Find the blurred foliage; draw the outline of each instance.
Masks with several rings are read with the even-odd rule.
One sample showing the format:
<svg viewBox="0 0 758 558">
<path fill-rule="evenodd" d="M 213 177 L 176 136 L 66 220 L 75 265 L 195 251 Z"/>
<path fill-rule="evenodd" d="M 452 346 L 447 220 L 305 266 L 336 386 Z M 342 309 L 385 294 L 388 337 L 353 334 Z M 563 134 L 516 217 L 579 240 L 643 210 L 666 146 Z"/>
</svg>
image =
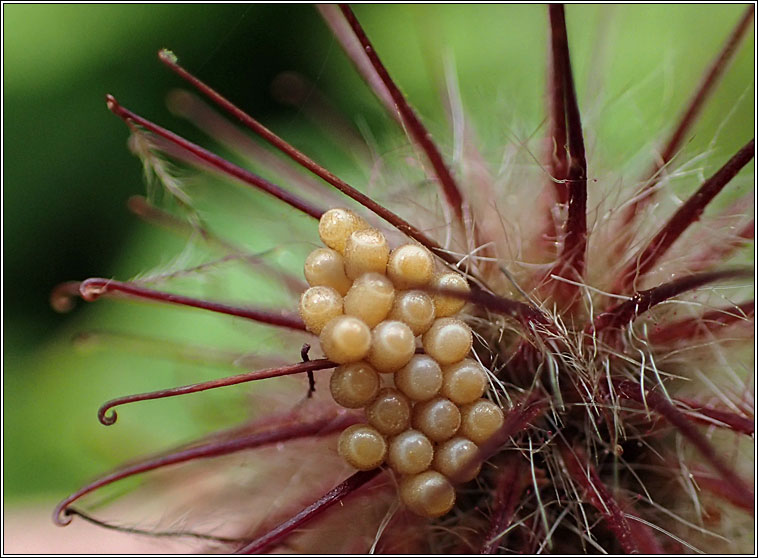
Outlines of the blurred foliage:
<svg viewBox="0 0 758 558">
<path fill-rule="evenodd" d="M 105 109 L 104 93 L 113 93 L 126 106 L 207 146 L 203 135 L 165 109 L 165 94 L 181 84 L 154 57 L 159 48 L 172 47 L 184 65 L 318 161 L 360 186 L 371 170 L 356 166 L 351 153 L 335 148 L 329 131 L 309 120 L 307 112 L 275 103 L 268 88 L 277 73 L 292 69 L 304 75 L 351 121 L 381 145 L 399 137 L 312 7 L 299 5 L 3 5 L 4 75 L 4 435 L 5 495 L 14 498 L 42 492 L 63 496 L 88 477 L 125 459 L 170 445 L 246 417 L 242 388 L 235 391 L 241 399 L 229 404 L 230 394 L 209 394 L 126 408 L 120 423 L 106 430 L 95 421 L 95 407 L 107 398 L 207 379 L 232 370 L 202 363 L 157 358 L 140 343 L 116 343 L 112 350 L 73 351 L 70 341 L 77 332 L 105 329 L 237 351 L 297 352 L 265 328 L 192 310 L 106 301 L 57 316 L 48 306 L 48 294 L 59 281 L 96 276 L 128 278 L 171 261 L 185 247 L 182 240 L 137 222 L 123 207 L 127 196 L 145 191 L 140 164 L 126 149 L 126 127 Z M 448 152 L 449 134 L 438 91 L 443 59 L 454 63 L 466 111 L 474 123 L 486 155 L 498 162 L 504 138 L 525 138 L 540 132 L 544 103 L 546 16 L 541 6 L 360 6 L 355 10 L 391 72 Z M 592 149 L 607 164 L 635 170 L 681 108 L 744 8 L 740 6 L 595 6 L 569 6 L 568 23 L 578 90 Z M 203 203 L 203 217 L 223 228 L 226 235 L 255 252 L 278 246 L 274 258 L 294 270 L 307 247 L 279 244 L 293 226 L 313 242 L 312 225 L 269 200 L 211 181 L 192 190 Z M 704 114 L 683 156 L 702 152 L 717 138 L 703 168 L 710 171 L 751 137 L 754 122 L 753 41 L 752 31 Z M 225 277 L 221 268 L 209 274 L 198 292 L 217 298 L 275 304 L 285 300 L 277 284 Z M 745 172 L 733 191 L 747 191 L 753 179 Z M 692 181 L 677 186 L 691 192 Z"/>
</svg>

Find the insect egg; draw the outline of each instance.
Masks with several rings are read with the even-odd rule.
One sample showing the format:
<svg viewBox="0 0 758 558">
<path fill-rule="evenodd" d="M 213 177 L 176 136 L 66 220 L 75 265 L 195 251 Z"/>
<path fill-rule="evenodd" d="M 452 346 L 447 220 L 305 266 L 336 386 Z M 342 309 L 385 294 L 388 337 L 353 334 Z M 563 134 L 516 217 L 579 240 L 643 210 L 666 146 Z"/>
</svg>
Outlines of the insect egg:
<svg viewBox="0 0 758 558">
<path fill-rule="evenodd" d="M 425 401 L 435 396 L 439 391 L 442 386 L 443 380 L 442 370 L 437 362 L 427 355 L 414 355 L 409 362 L 394 375 L 395 385 L 407 396 L 412 400 L 417 401 Z"/>
<path fill-rule="evenodd" d="M 347 240 L 345 251 L 345 272 L 349 278 L 355 279 L 363 273 L 372 272 L 385 273 L 389 254 L 389 247 L 386 239 L 382 233 L 375 229 L 363 229 L 352 233 Z"/>
<path fill-rule="evenodd" d="M 407 364 L 413 356 L 415 351 L 415 338 L 410 328 L 404 323 L 397 321 L 383 321 L 372 330 L 371 348 L 368 358 L 369 363 L 382 373 L 389 373 L 394 372 Z"/>
<path fill-rule="evenodd" d="M 369 228 L 369 225 L 360 217 L 348 209 L 335 208 L 327 211 L 322 215 L 319 221 L 319 236 L 326 246 L 335 250 L 341 254 L 345 253 L 346 244 L 348 239 L 353 232 L 364 229 Z"/>
<path fill-rule="evenodd" d="M 402 321 L 408 325 L 415 335 L 420 335 L 426 332 L 434 321 L 435 315 L 434 305 L 430 296 L 421 291 L 410 290 L 410 291 L 397 292 L 393 306 L 389 314 L 390 319 Z"/>
<path fill-rule="evenodd" d="M 305 323 L 307 329 L 315 334 L 320 334 L 325 325 L 332 319 L 342 315 L 343 311 L 343 300 L 339 293 L 330 287 L 324 286 L 318 286 L 307 289 L 301 296 L 299 308 L 301 317 Z"/>
<path fill-rule="evenodd" d="M 424 286 L 431 280 L 434 270 L 434 262 L 432 254 L 424 247 L 412 244 L 408 244 L 396 248 L 390 255 L 387 267 L 387 273 L 397 288 L 402 289 Z"/>
<path fill-rule="evenodd" d="M 503 425 L 504 417 L 502 410 L 495 404 L 484 399 L 478 401 L 461 407 L 461 421 L 460 434 L 468 438 L 477 444 L 481 444 L 492 436 Z"/>
<path fill-rule="evenodd" d="M 372 328 L 385 319 L 392 307 L 395 297 L 395 290 L 393 284 L 386 276 L 379 273 L 372 272 L 364 274 L 357 278 L 345 297 L 344 306 L 346 314 L 359 318 Z"/>
<path fill-rule="evenodd" d="M 380 388 L 380 379 L 378 374 L 371 366 L 364 362 L 357 362 L 337 367 L 332 374 L 330 382 L 330 390 L 333 398 L 337 403 L 346 408 L 361 408 L 371 403 L 378 393 Z"/>
<path fill-rule="evenodd" d="M 462 309 L 466 302 L 465 299 L 448 296 L 438 293 L 434 293 L 432 297 L 435 308 L 435 313 L 438 318 L 451 316 L 457 313 Z M 436 275 L 431 282 L 431 286 L 436 289 L 441 289 L 461 291 L 463 294 L 468 293 L 470 289 L 464 277 L 456 273 L 450 272 Z"/>
<path fill-rule="evenodd" d="M 401 393 L 395 389 L 391 388 L 383 388 L 379 393 L 372 403 L 365 410 L 368 422 L 384 435 L 391 436 L 398 434 L 407 429 L 410 422 L 410 418 L 411 408 L 408 399 Z"/>
<path fill-rule="evenodd" d="M 422 338 L 424 351 L 443 365 L 455 363 L 463 359 L 470 351 L 473 339 L 471 329 L 462 321 L 452 318 L 442 318 L 436 320 Z"/>
<path fill-rule="evenodd" d="M 388 463 L 396 473 L 403 475 L 420 473 L 428 469 L 432 461 L 434 452 L 432 444 L 428 438 L 422 433 L 416 430 L 406 430 L 390 440 L 387 458 Z"/>
<path fill-rule="evenodd" d="M 436 293 L 426 294 L 424 287 L 469 291 L 464 277 L 456 273 L 434 274 L 435 259 L 429 249 L 413 244 L 402 245 L 391 252 L 385 236 L 345 208 L 326 211 L 319 222 L 319 234 L 328 248 L 314 249 L 305 262 L 305 277 L 311 286 L 301 297 L 300 312 L 308 330 L 320 335 L 321 347 L 327 358 L 339 364 L 332 373 L 329 386 L 334 402 L 348 409 L 363 408 L 368 424 L 348 426 L 338 438 L 338 453 L 347 463 L 360 470 L 372 470 L 385 462 L 401 478 L 400 498 L 413 513 L 429 518 L 441 517 L 453 507 L 456 497 L 453 483 L 471 481 L 481 470 L 481 463 L 472 463 L 479 453 L 477 444 L 487 439 L 502 423 L 504 416 L 482 397 L 487 387 L 487 374 L 478 362 L 467 357 L 474 341 L 470 327 L 454 317 L 466 301 Z M 381 388 L 381 374 L 395 374 L 385 379 L 392 387 Z M 425 354 L 415 354 L 419 335 Z M 466 418 L 463 426 L 461 404 Z"/>
<path fill-rule="evenodd" d="M 345 429 L 341 434 L 338 441 L 338 454 L 354 467 L 360 470 L 371 470 L 382 464 L 387 452 L 387 443 L 381 434 L 370 426 L 363 424 L 356 424 Z"/>
<path fill-rule="evenodd" d="M 457 363 L 445 366 L 442 370 L 444 377 L 441 393 L 455 403 L 461 405 L 473 402 L 482 397 L 487 385 L 487 376 L 485 371 L 481 365 L 475 360 L 467 358 Z"/>
<path fill-rule="evenodd" d="M 467 482 L 475 478 L 481 469 L 481 462 L 474 465 L 473 460 L 477 457 L 478 448 L 476 444 L 464 437 L 457 436 L 441 444 L 436 448 L 432 466 L 436 470 L 455 482 Z"/>
<path fill-rule="evenodd" d="M 429 470 L 414 476 L 410 476 L 403 479 L 400 484 L 400 495 L 403 502 L 416 514 L 430 518 L 435 518 L 446 514 L 451 510 L 455 502 L 455 489 L 447 478 L 437 471 Z"/>
<path fill-rule="evenodd" d="M 371 343 L 371 331 L 363 321 L 351 316 L 339 316 L 326 323 L 320 335 L 320 344 L 327 358 L 340 364 L 359 361 L 366 357 L 370 349 Z"/>
<path fill-rule="evenodd" d="M 455 434 L 461 424 L 461 413 L 458 407 L 449 400 L 441 397 L 438 397 L 426 402 L 418 403 L 413 410 L 412 421 L 413 427 L 421 431 L 434 441 L 439 442 L 449 439 Z"/>
<path fill-rule="evenodd" d="M 305 278 L 310 286 L 327 286 L 336 290 L 340 295 L 345 296 L 353 282 L 345 275 L 343 258 L 339 252 L 328 248 L 319 248 L 310 253 L 305 262 L 304 269 Z"/>
</svg>

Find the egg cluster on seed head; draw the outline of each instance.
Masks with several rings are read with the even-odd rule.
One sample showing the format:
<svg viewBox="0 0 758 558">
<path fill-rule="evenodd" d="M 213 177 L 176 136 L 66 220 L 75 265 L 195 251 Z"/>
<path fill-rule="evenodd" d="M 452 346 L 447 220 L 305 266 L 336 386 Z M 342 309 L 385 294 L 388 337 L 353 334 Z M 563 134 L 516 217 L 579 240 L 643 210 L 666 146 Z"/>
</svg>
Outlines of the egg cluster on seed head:
<svg viewBox="0 0 758 558">
<path fill-rule="evenodd" d="M 400 478 L 400 498 L 411 511 L 424 517 L 438 517 L 450 511 L 455 501 L 454 483 L 471 481 L 480 471 L 475 461 L 479 447 L 504 423 L 501 408 L 482 398 L 487 386 L 486 372 L 477 361 L 468 357 L 473 343 L 472 333 L 467 324 L 455 317 L 466 303 L 463 299 L 440 294 L 437 289 L 469 290 L 466 280 L 457 272 L 436 272 L 434 256 L 424 247 L 408 243 L 391 250 L 385 236 L 348 209 L 330 209 L 320 219 L 319 234 L 326 247 L 314 250 L 305 261 L 305 276 L 310 286 L 301 296 L 300 313 L 309 331 L 319 335 L 321 347 L 326 357 L 339 365 L 332 374 L 329 388 L 335 401 L 346 408 L 363 409 L 368 423 L 350 426 L 339 436 L 338 452 L 349 464 L 361 470 L 370 470 L 386 463 Z"/>
</svg>

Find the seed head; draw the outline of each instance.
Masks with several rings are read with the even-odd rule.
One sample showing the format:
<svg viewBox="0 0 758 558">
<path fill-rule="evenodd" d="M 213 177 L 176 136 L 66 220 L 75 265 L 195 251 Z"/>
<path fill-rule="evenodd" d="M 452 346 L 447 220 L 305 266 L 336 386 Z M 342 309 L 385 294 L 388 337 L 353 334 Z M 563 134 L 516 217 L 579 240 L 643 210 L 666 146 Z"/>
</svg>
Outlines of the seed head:
<svg viewBox="0 0 758 558">
<path fill-rule="evenodd" d="M 71 514 L 98 521 L 72 505 L 76 500 L 119 479 L 180 464 L 195 465 L 199 501 L 216 470 L 208 463 L 244 452 L 261 459 L 251 476 L 277 470 L 276 482 L 255 485 L 254 511 L 232 505 L 240 499 L 235 482 L 247 488 L 253 480 L 224 477 L 221 488 L 209 486 L 213 511 L 225 505 L 242 513 L 228 530 L 159 532 L 161 536 L 194 537 L 227 551 L 336 551 L 530 553 L 735 551 L 734 532 L 752 525 L 753 489 L 746 479 L 739 443 L 753 442 L 753 382 L 737 373 L 728 360 L 740 343 L 750 347 L 755 303 L 745 295 L 753 270 L 725 264 L 754 235 L 749 196 L 713 216 L 705 209 L 754 159 L 754 139 L 740 138 L 744 146 L 703 177 L 678 158 L 704 104 L 753 20 L 753 7 L 747 8 L 643 173 L 611 171 L 588 139 L 592 135 L 576 92 L 564 6 L 549 5 L 547 115 L 537 134 L 544 140 L 524 140 L 493 175 L 465 117 L 451 76 L 444 96 L 454 130 L 455 150 L 440 146 L 392 78 L 380 55 L 349 6 L 325 6 L 320 9 L 339 43 L 408 140 L 405 148 L 440 212 L 424 206 L 424 196 L 409 206 L 378 203 L 283 140 L 179 65 L 179 58 L 163 50 L 159 59 L 236 121 L 322 182 L 298 180 L 284 188 L 127 110 L 109 95 L 107 107 L 129 125 L 142 156 L 181 204 L 190 205 L 185 192 L 173 183 L 160 157 L 211 170 L 268 195 L 313 219 L 310 242 L 322 243 L 300 262 L 306 283 L 250 256 L 245 260 L 279 278 L 295 301 L 289 309 L 241 306 L 154 289 L 144 283 L 90 279 L 78 284 L 78 294 L 87 301 L 113 295 L 182 305 L 260 322 L 279 329 L 301 361 L 217 380 L 126 397 L 103 404 L 99 415 L 105 425 L 117 421 L 114 406 L 281 376 L 308 376 L 308 389 L 280 403 L 287 410 L 132 465 L 85 486 L 56 508 L 57 523 L 69 523 Z M 414 198 L 412 181 L 397 181 L 398 172 L 381 156 L 376 157 L 383 183 L 402 186 L 382 197 Z M 674 178 L 688 183 L 688 194 L 672 211 L 660 200 L 670 195 Z M 215 122 L 192 97 L 182 97 L 182 111 L 196 121 Z M 234 253 L 230 241 L 217 239 L 194 212 L 190 228 Z M 57 308 L 77 285 L 66 282 L 53 296 Z M 154 207 L 141 213 L 154 221 L 175 222 Z M 332 526 L 355 530 L 355 538 L 335 535 Z M 332 204 L 334 189 L 353 201 Z M 264 515 L 270 500 L 287 501 Z M 328 385 L 321 370 L 333 370 Z"/>
</svg>

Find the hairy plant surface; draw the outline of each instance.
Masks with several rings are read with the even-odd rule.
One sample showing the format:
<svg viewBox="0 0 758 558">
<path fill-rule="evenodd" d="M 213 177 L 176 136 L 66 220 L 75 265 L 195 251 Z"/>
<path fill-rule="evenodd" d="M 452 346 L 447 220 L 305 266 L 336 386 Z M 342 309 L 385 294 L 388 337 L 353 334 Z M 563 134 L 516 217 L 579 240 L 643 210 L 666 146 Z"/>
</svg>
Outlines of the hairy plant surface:
<svg viewBox="0 0 758 558">
<path fill-rule="evenodd" d="M 753 543 L 754 492 L 751 482 L 754 424 L 752 268 L 736 266 L 740 250 L 753 241 L 753 191 L 715 209 L 710 204 L 736 180 L 750 180 L 755 140 L 745 137 L 736 153 L 714 153 L 715 167 L 704 172 L 698 156 L 684 160 L 680 156 L 704 106 L 753 23 L 753 6 L 747 8 L 712 61 L 705 62 L 702 80 L 641 164 L 616 169 L 604 162 L 580 111 L 563 5 L 548 6 L 546 120 L 530 137 L 500 146 L 497 166 L 483 154 L 448 64 L 441 96 L 452 128 L 452 141 L 438 143 L 398 86 L 350 7 L 331 5 L 319 9 L 346 54 L 408 141 L 384 152 L 342 121 L 333 121 L 334 142 L 350 145 L 357 160 L 371 168 L 369 185 L 350 184 L 277 135 L 190 73 L 171 51 L 160 51 L 160 60 L 200 95 L 179 91 L 170 97 L 171 109 L 254 163 L 255 173 L 154 123 L 107 96 L 107 107 L 130 127 L 130 146 L 141 159 L 151 183 L 162 185 L 168 210 L 138 196 L 130 200 L 130 209 L 147 221 L 185 235 L 210 255 L 198 263 L 181 258 L 169 269 L 129 281 L 95 278 L 61 285 L 53 295 L 54 306 L 65 310 L 71 296 L 128 298 L 190 307 L 265 324 L 279 332 L 258 355 L 233 355 L 201 347 L 178 347 L 182 355 L 237 363 L 249 371 L 234 376 L 115 399 L 99 408 L 100 422 L 114 425 L 118 406 L 277 377 L 249 395 L 250 413 L 238 426 L 127 465 L 91 483 L 60 503 L 54 521 L 66 525 L 75 515 L 111 528 L 190 540 L 211 551 L 542 553 L 670 553 L 747 551 Z M 328 393 L 326 371 L 333 368 L 295 310 L 297 297 L 308 286 L 288 269 L 283 254 L 293 245 L 315 242 L 317 220 L 332 207 L 350 207 L 386 235 L 393 247 L 410 240 L 430 250 L 440 270 L 452 269 L 466 276 L 469 292 L 429 287 L 429 294 L 464 299 L 463 317 L 474 333 L 473 355 L 488 371 L 487 397 L 505 413 L 502 427 L 478 447 L 475 466 L 483 465 L 476 479 L 458 486 L 454 509 L 438 519 L 419 518 L 397 500 L 399 477 L 386 467 L 357 472 L 337 457 L 337 435 L 348 426 L 365 421 L 363 412 L 339 408 Z M 272 197 L 249 211 L 252 219 L 265 219 L 282 242 L 259 255 L 216 233 L 192 187 L 198 179 L 188 171 L 195 168 L 205 180 L 229 179 Z M 280 308 L 265 300 L 250 300 L 251 305 L 180 293 L 186 283 L 229 265 L 268 277 L 284 294 Z M 106 520 L 76 503 L 85 496 L 93 509 L 102 506 L 91 492 L 142 473 L 147 480 L 114 505 L 127 519 Z M 284 76 L 277 87 L 292 94 L 303 85 L 296 76 Z M 672 190 L 685 183 L 687 192 L 680 200 Z M 239 199 L 224 199 L 233 214 Z M 228 120 L 201 101 L 205 96 Z M 263 141 L 254 144 L 240 127 Z"/>
</svg>

